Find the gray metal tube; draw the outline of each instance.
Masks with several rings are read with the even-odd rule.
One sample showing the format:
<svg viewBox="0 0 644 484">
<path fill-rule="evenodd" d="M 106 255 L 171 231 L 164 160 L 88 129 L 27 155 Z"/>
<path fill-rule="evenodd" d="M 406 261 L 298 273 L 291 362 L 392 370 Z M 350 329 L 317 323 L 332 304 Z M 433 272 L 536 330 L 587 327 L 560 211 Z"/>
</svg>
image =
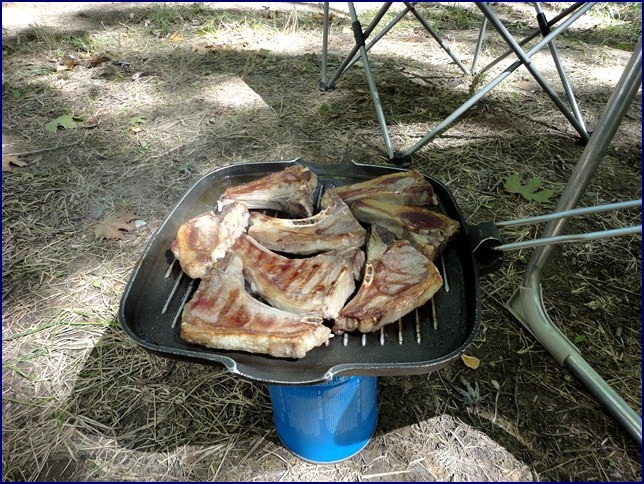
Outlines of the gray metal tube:
<svg viewBox="0 0 644 484">
<path fill-rule="evenodd" d="M 590 392 L 611 414 L 641 445 L 642 441 L 642 425 L 641 418 L 603 379 L 584 359 L 575 345 L 551 321 L 543 304 L 541 285 L 530 287 L 519 287 L 508 302 L 507 307 L 554 358 L 559 364 L 567 368 L 587 387 Z"/>
<path fill-rule="evenodd" d="M 555 220 L 560 218 L 599 213 L 607 211 L 617 210 L 630 208 L 641 207 L 642 203 L 642 199 L 628 201 L 594 206 L 580 208 L 531 217 L 498 222 L 494 223 L 499 227 L 505 227 L 532 224 Z"/>
<path fill-rule="evenodd" d="M 574 242 L 626 235 L 633 234 L 642 233 L 642 225 L 635 226 L 578 234 L 573 234 L 548 237 L 541 237 L 536 239 L 504 244 L 494 247 L 494 249 L 504 251 L 543 246 L 547 245 Z"/>
<path fill-rule="evenodd" d="M 321 61 L 320 84 L 320 88 L 327 88 L 327 68 L 328 46 L 329 17 L 329 2 L 324 2 L 323 7 L 323 22 L 322 57 Z"/>
<path fill-rule="evenodd" d="M 545 266 L 553 253 L 553 245 L 536 248 L 528 264 L 522 287 L 521 285 L 507 303 L 508 308 L 524 325 L 557 361 L 569 369 L 613 416 L 641 445 L 642 441 L 642 419 L 593 369 L 583 358 L 577 349 L 551 321 L 543 304 L 541 280 Z M 557 207 L 558 213 L 574 208 L 587 187 L 616 132 L 623 117 L 633 100 L 641 85 L 642 77 L 642 42 L 641 38 L 605 108 L 594 132 L 571 176 Z M 542 237 L 556 236 L 561 233 L 568 220 L 564 218 L 560 218 L 547 224 Z"/>
<path fill-rule="evenodd" d="M 334 87 L 336 82 L 343 73 L 360 58 L 359 49 L 359 45 L 356 43 L 353 47 L 340 66 L 339 66 L 327 87 L 330 88 Z M 373 29 L 384 15 L 391 5 L 391 1 L 383 5 L 378 13 L 371 23 L 368 29 L 369 33 Z M 353 2 L 348 2 L 349 12 L 353 9 L 354 15 L 352 18 L 352 22 L 356 22 L 357 18 Z M 368 35 L 366 30 L 362 33 L 365 37 Z"/>
<path fill-rule="evenodd" d="M 405 8 L 392 20 L 374 37 L 372 39 L 366 46 L 366 50 L 368 51 L 403 17 L 409 12 L 409 8 Z M 364 36 L 368 37 L 372 31 L 379 22 L 391 5 L 391 1 L 383 6 L 377 15 L 372 21 L 369 28 L 365 29 Z M 340 74 L 344 73 L 360 59 L 360 55 L 355 55 L 355 52 L 351 59 L 341 71 L 339 70 Z"/>
<path fill-rule="evenodd" d="M 359 46 L 360 53 L 362 60 L 368 83 L 375 109 L 377 118 L 381 129 L 386 150 L 390 159 L 394 157 L 393 147 L 390 139 L 376 84 L 370 66 L 365 46 L 364 44 Z M 356 12 L 353 3 L 349 3 L 349 9 L 352 20 L 354 24 L 358 21 Z"/>
<path fill-rule="evenodd" d="M 563 11 L 558 15 L 548 22 L 548 26 L 551 27 L 565 17 L 584 5 L 584 2 L 577 2 L 569 7 Z M 481 69 L 481 73 L 485 72 L 493 67 L 501 61 L 513 53 L 513 49 L 509 49 L 483 68 Z M 526 44 L 530 41 L 537 37 L 541 34 L 539 29 L 517 43 L 521 46 Z"/>
<path fill-rule="evenodd" d="M 584 123 L 582 115 L 571 87 L 560 59 L 554 40 L 548 44 L 551 54 L 570 105 L 572 113 L 579 123 L 584 133 L 588 133 Z M 543 13 L 539 3 L 538 2 L 534 2 L 535 9 L 538 15 Z"/>
<path fill-rule="evenodd" d="M 518 60 L 509 66 L 495 78 L 477 92 L 442 122 L 425 135 L 425 136 L 402 154 L 402 156 L 411 156 L 414 152 L 422 147 L 445 130 L 479 100 L 506 78 L 515 70 L 522 65 L 522 61 Z M 572 15 L 556 28 L 551 31 L 547 36 L 542 39 L 525 54 L 528 58 L 532 56 L 574 22 L 589 9 L 591 8 L 593 4 L 587 4 Z"/>
<path fill-rule="evenodd" d="M 635 439 L 641 446 L 642 442 L 642 418 L 628 404 L 585 360 L 579 353 L 571 353 L 565 361 L 564 366 L 570 370 L 588 389 L 590 392 Z"/>
<path fill-rule="evenodd" d="M 487 27 L 487 17 L 484 16 L 482 22 L 479 32 L 471 67 L 470 73 L 475 74 L 477 65 L 485 34 L 485 31 Z"/>
<path fill-rule="evenodd" d="M 546 80 L 531 62 L 529 57 L 525 53 L 497 17 L 493 13 L 487 4 L 478 4 L 479 9 L 486 15 L 492 24 L 502 37 L 511 47 L 527 69 L 550 98 L 578 132 L 582 138 L 589 139 L 589 135 L 582 123 L 575 116 L 562 101 Z M 552 45 L 552 40 L 546 44 Z M 565 72 L 563 76 L 565 79 Z"/>
<path fill-rule="evenodd" d="M 403 2 L 405 5 L 413 14 L 417 19 L 436 41 L 439 45 L 450 57 L 465 74 L 469 74 L 469 72 L 457 56 L 453 53 L 448 45 L 443 42 L 443 41 L 434 30 L 416 10 L 413 4 L 407 2 Z"/>
<path fill-rule="evenodd" d="M 605 154 L 626 112 L 630 106 L 642 83 L 642 37 L 639 41 L 616 86 L 604 110 L 589 142 L 586 146 L 572 174 L 555 210 L 557 212 L 573 209 L 578 203 L 595 173 L 598 166 Z M 539 284 L 545 266 L 552 254 L 554 247 L 546 246 L 535 250 L 528 264 L 524 281 L 526 286 Z M 548 223 L 543 232 L 542 237 L 548 237 L 560 235 L 563 231 L 567 223 L 567 219 L 561 218 Z"/>
</svg>

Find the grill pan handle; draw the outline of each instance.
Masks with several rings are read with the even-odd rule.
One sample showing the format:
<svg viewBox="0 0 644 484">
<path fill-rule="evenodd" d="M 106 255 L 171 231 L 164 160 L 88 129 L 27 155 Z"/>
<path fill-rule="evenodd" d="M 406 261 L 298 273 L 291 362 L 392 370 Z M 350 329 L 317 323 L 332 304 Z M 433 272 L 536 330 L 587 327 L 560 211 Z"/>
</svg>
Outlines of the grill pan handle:
<svg viewBox="0 0 644 484">
<path fill-rule="evenodd" d="M 499 235 L 497 226 L 493 223 L 488 221 L 484 221 L 474 225 L 466 225 L 466 234 L 474 257 L 479 266 L 480 274 L 486 274 L 496 271 L 501 267 L 503 259 L 503 253 L 495 248 L 502 244 Z"/>
</svg>

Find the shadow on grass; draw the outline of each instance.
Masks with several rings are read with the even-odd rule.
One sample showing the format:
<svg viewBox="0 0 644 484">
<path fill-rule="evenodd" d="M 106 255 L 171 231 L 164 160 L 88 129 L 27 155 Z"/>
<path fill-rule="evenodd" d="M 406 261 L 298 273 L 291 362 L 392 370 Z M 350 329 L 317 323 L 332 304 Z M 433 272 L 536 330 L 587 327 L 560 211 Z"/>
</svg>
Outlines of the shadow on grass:
<svg viewBox="0 0 644 484">
<path fill-rule="evenodd" d="M 183 191 L 181 184 L 196 180 L 197 172 L 186 174 L 184 163 L 197 167 L 221 151 L 237 149 L 243 142 L 256 145 L 250 156 L 260 159 L 267 143 L 285 140 L 293 144 L 292 157 L 333 157 L 323 149 L 334 137 L 365 125 L 377 129 L 370 98 L 364 94 L 366 82 L 359 66 L 348 72 L 334 93 L 320 94 L 317 89 L 319 70 L 316 56 L 261 55 L 257 52 L 216 49 L 203 57 L 182 49 L 160 53 L 135 52 L 126 59 L 162 81 L 155 85 L 156 106 L 130 104 L 104 119 L 105 127 L 85 139 L 94 151 L 110 155 L 92 157 L 84 173 L 96 173 L 95 199 L 134 198 L 136 207 L 149 210 L 161 218 Z M 184 445 L 206 446 L 238 442 L 243 455 L 253 440 L 262 437 L 279 446 L 273 426 L 270 404 L 265 386 L 230 376 L 220 368 L 171 361 L 148 355 L 128 340 L 118 327 L 109 327 L 96 344 L 78 375 L 67 411 L 68 418 L 82 433 L 115 440 L 125 448 L 146 452 L 166 452 Z M 450 384 L 458 381 L 459 371 L 450 370 L 420 377 L 384 377 L 380 379 L 378 436 L 448 414 L 483 432 L 546 479 L 568 479 L 575 476 L 574 463 L 553 470 L 548 456 L 554 450 L 543 446 L 535 433 L 523 438 L 460 406 L 442 377 Z M 248 12 L 230 9 L 212 10 L 202 5 L 184 5 L 165 10 L 155 7 L 120 8 L 110 12 L 88 10 L 77 13 L 87 28 L 59 33 L 42 28 L 6 37 L 4 47 L 10 55 L 33 49 L 45 57 L 51 46 L 63 44 L 73 50 L 91 42 L 90 30 L 108 26 L 149 24 L 150 36 L 168 36 L 196 18 L 205 23 L 248 21 Z M 439 68 L 411 62 L 407 67 L 429 72 L 423 83 L 414 82 L 414 77 L 393 69 L 376 75 L 387 79 L 382 102 L 397 122 L 419 123 L 448 114 L 468 97 L 464 92 L 455 92 Z M 3 116 L 11 119 L 16 130 L 35 129 L 61 113 L 80 110 L 73 95 L 62 94 L 37 77 L 31 80 L 3 83 Z M 197 123 L 197 135 L 171 154 L 160 148 L 153 159 L 127 128 L 129 119 L 135 115 L 146 117 L 151 128 L 160 128 L 167 119 L 211 117 L 227 118 L 220 124 Z M 236 76 L 261 98 L 268 109 L 241 114 L 200 98 L 204 90 L 219 81 L 222 75 Z M 467 120 L 495 130 L 500 125 L 495 112 L 513 112 L 523 100 L 498 94 L 481 102 L 483 109 L 466 115 Z M 558 153 L 569 153 L 570 133 L 560 135 L 510 135 L 507 143 L 521 155 L 540 139 Z M 521 404 L 523 425 L 532 429 L 555 425 L 558 413 L 550 407 L 533 404 L 528 399 Z M 521 380 L 517 353 L 506 348 L 509 364 L 503 366 L 503 378 L 509 382 Z M 589 428 L 595 421 L 580 408 L 566 424 L 573 428 Z M 609 94 L 599 88 L 584 92 L 587 99 L 603 98 L 589 108 L 596 118 Z M 132 84 L 131 73 L 116 69 L 107 80 Z M 371 59 L 384 65 L 397 66 L 397 56 L 374 55 Z M 493 149 L 493 145 L 468 141 L 467 149 L 472 153 Z M 444 159 L 461 159 L 461 147 L 440 150 Z M 173 79 L 164 78 L 164 66 L 185 66 Z M 368 162 L 370 151 L 354 147 L 351 155 Z M 571 443 L 577 433 L 561 436 L 562 448 L 578 448 Z M 531 120 L 519 114 L 508 122 L 507 129 Z M 498 342 L 485 342 L 487 354 L 499 353 Z M 621 437 L 622 432 L 611 423 L 601 430 Z M 72 215 L 82 218 L 88 207 L 72 206 Z M 255 20 L 273 28 L 276 19 L 258 16 Z M 321 105 L 336 103 L 337 112 L 321 112 Z M 88 161 L 82 150 L 69 150 L 72 156 Z M 504 416 L 509 421 L 519 421 L 519 416 L 509 411 Z M 489 398 L 484 403 L 486 411 L 494 410 Z M 267 116 L 263 126 L 254 121 L 259 116 Z M 517 335 L 510 348 L 522 346 Z M 25 95 L 19 100 L 11 93 L 16 90 Z M 118 187 L 108 185 L 111 180 L 119 178 Z M 487 379 L 501 379 L 492 370 Z M 77 96 L 91 97 L 90 88 Z M 46 98 L 46 108 L 38 103 Z M 310 141 L 319 146 L 302 145 Z M 144 188 L 139 180 L 149 181 Z M 40 140 L 51 141 L 47 134 Z"/>
</svg>

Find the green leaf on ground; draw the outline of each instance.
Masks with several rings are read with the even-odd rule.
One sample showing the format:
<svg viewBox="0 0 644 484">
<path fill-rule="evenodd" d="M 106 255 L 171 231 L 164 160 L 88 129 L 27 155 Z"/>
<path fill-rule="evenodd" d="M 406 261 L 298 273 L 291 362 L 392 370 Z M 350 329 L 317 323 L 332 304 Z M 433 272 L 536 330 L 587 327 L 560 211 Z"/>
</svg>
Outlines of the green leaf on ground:
<svg viewBox="0 0 644 484">
<path fill-rule="evenodd" d="M 129 124 L 135 126 L 140 124 L 144 124 L 146 122 L 146 118 L 142 116 L 134 116 L 130 118 Z"/>
<path fill-rule="evenodd" d="M 510 193 L 518 193 L 524 198 L 529 201 L 535 201 L 539 203 L 544 203 L 551 197 L 554 191 L 549 189 L 543 189 L 539 190 L 543 181 L 538 178 L 529 178 L 524 185 L 519 175 L 515 173 L 508 176 L 504 179 L 504 189 Z"/>
<path fill-rule="evenodd" d="M 260 48 L 258 52 L 258 55 L 261 57 L 266 58 L 270 56 L 272 52 L 271 50 L 263 48 Z"/>
<path fill-rule="evenodd" d="M 129 130 L 133 132 L 134 133 L 138 133 L 142 131 L 142 127 L 139 126 L 146 123 L 146 118 L 142 116 L 137 116 L 130 117 L 129 126 Z"/>
<path fill-rule="evenodd" d="M 72 115 L 66 114 L 58 117 L 46 124 L 45 129 L 50 132 L 56 132 L 60 126 L 64 129 L 72 129 L 78 127 L 74 117 Z"/>
</svg>

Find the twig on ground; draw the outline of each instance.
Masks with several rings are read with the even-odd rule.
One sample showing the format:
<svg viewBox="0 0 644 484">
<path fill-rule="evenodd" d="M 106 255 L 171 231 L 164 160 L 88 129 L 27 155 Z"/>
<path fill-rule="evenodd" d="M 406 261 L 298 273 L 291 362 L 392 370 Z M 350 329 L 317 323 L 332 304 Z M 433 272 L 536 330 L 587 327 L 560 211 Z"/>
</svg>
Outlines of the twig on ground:
<svg viewBox="0 0 644 484">
<path fill-rule="evenodd" d="M 36 150 L 27 151 L 15 153 L 3 153 L 3 156 L 26 156 L 35 154 L 54 150 L 58 149 L 72 146 L 77 144 L 77 142 L 65 144 L 53 147 L 49 147 Z"/>
</svg>

